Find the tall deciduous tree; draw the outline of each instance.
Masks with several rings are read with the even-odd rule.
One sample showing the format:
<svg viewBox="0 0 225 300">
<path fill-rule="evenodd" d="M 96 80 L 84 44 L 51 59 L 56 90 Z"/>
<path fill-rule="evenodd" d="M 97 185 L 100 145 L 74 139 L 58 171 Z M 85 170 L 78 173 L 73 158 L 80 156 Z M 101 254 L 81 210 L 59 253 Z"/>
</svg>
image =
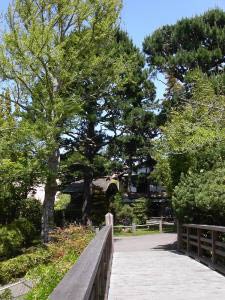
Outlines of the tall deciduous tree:
<svg viewBox="0 0 225 300">
<path fill-rule="evenodd" d="M 98 0 L 94 1 L 88 0 L 15 0 L 9 7 L 7 18 L 8 30 L 3 34 L 0 49 L 0 73 L 2 80 L 2 90 L 8 84 L 13 91 L 14 96 L 12 100 L 20 106 L 24 113 L 23 117 L 30 124 L 41 148 L 46 171 L 45 184 L 45 194 L 42 233 L 44 241 L 48 241 L 48 233 L 53 221 L 54 202 L 57 189 L 57 183 L 60 161 L 60 147 L 62 135 L 74 126 L 74 119 L 80 110 L 81 98 L 79 89 L 74 89 L 72 93 L 68 93 L 71 83 L 85 81 L 88 77 L 102 62 L 101 56 L 97 58 L 96 51 L 100 45 L 104 45 L 113 33 L 118 17 L 121 4 L 119 0 Z M 76 34 L 74 38 L 74 47 L 67 49 L 66 45 L 71 37 L 72 32 Z"/>
</svg>

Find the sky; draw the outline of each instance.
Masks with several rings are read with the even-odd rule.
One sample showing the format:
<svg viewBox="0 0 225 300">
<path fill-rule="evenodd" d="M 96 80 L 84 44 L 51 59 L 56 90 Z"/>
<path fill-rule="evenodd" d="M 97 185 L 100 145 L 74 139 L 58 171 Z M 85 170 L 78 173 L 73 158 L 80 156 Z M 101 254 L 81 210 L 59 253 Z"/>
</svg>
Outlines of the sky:
<svg viewBox="0 0 225 300">
<path fill-rule="evenodd" d="M 164 25 L 169 24 L 174 24 L 178 20 L 184 17 L 190 17 L 201 14 L 210 9 L 217 7 L 221 8 L 225 10 L 225 0 L 156 0 L 123 0 L 123 8 L 121 16 L 121 27 L 126 30 L 137 46 L 141 49 L 144 38 L 154 32 L 158 28 Z M 157 88 L 157 97 L 162 98 L 164 91 L 164 85 L 158 81 L 154 81 Z M 11 0 L 0 0 L 0 12 L 5 12 L 10 1 Z M 161 76 L 160 79 L 164 79 Z"/>
</svg>

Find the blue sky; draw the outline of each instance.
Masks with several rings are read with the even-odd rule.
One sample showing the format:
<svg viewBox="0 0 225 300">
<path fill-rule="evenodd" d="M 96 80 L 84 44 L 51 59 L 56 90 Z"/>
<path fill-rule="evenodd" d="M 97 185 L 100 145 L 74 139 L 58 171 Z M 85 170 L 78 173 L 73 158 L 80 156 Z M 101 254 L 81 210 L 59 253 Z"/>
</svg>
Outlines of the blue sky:
<svg viewBox="0 0 225 300">
<path fill-rule="evenodd" d="M 145 37 L 161 26 L 168 24 L 172 24 L 183 17 L 190 17 L 204 12 L 211 8 L 219 7 L 225 10 L 225 0 L 155 0 L 123 0 L 124 4 L 121 17 L 121 25 L 123 29 L 127 31 L 134 42 L 138 47 L 142 48 L 142 43 Z M 155 83 L 157 87 L 157 94 L 160 99 L 163 94 L 164 90 L 164 86 L 160 82 L 156 81 Z M 10 1 L 11 0 L 1 0 L 0 8 L 0 12 L 5 11 Z"/>
<path fill-rule="evenodd" d="M 183 17 L 189 17 L 201 14 L 211 8 L 219 7 L 225 10 L 225 0 L 157 0 L 124 0 L 124 4 L 121 21 L 122 28 L 126 30 L 134 40 L 135 44 L 141 48 L 142 47 L 142 43 L 145 37 L 161 26 L 168 24 L 172 24 Z"/>
</svg>

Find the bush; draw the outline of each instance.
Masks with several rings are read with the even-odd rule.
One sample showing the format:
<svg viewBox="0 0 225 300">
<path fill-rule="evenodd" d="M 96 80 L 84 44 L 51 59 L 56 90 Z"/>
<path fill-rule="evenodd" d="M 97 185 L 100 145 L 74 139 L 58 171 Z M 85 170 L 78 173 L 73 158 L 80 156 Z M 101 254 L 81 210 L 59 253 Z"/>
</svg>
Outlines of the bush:
<svg viewBox="0 0 225 300">
<path fill-rule="evenodd" d="M 130 225 L 132 223 L 134 215 L 133 214 L 133 208 L 130 206 L 126 204 L 121 207 L 120 211 L 117 212 L 117 222 L 120 224 L 126 225 Z"/>
<path fill-rule="evenodd" d="M 29 269 L 40 264 L 46 263 L 50 261 L 51 255 L 52 254 L 48 251 L 43 249 L 44 250 L 39 250 L 33 253 L 24 254 L 0 263 L 0 283 L 3 284 L 7 283 L 21 277 L 25 275 Z"/>
<path fill-rule="evenodd" d="M 24 218 L 19 218 L 7 226 L 1 227 L 0 230 L 0 260 L 2 260 L 6 258 L 10 258 L 20 253 L 23 247 L 31 245 L 36 233 L 33 224 Z"/>
<path fill-rule="evenodd" d="M 32 198 L 27 198 L 22 201 L 20 209 L 20 215 L 21 217 L 26 219 L 32 223 L 37 231 L 38 232 L 42 231 L 41 230 L 41 226 L 42 210 L 42 205 L 39 200 Z"/>
<path fill-rule="evenodd" d="M 20 230 L 16 229 L 9 228 L 5 226 L 1 228 L 0 229 L 0 260 L 4 260 L 3 259 L 12 257 L 20 252 L 24 242 L 24 238 Z"/>
<path fill-rule="evenodd" d="M 138 198 L 140 199 L 136 199 L 135 203 L 133 205 L 133 210 L 134 220 L 136 224 L 145 224 L 147 219 L 148 203 L 148 199 L 144 198 Z"/>
<path fill-rule="evenodd" d="M 32 241 L 35 236 L 36 233 L 34 225 L 31 222 L 24 218 L 20 218 L 14 221 L 14 222 L 10 224 L 10 228 L 20 231 L 24 239 L 24 245 L 30 245 Z"/>
<path fill-rule="evenodd" d="M 27 277 L 34 281 L 36 285 L 28 294 L 25 299 L 30 300 L 34 299 L 43 300 L 47 300 L 49 295 L 64 276 L 67 271 L 71 268 L 90 241 L 94 235 L 93 232 L 87 230 L 81 227 L 70 226 L 65 229 L 59 229 L 54 232 L 52 236 L 54 242 L 50 243 L 48 247 L 51 254 L 51 262 L 47 265 L 40 265 L 32 270 L 28 273 Z"/>
<path fill-rule="evenodd" d="M 225 184 L 224 186 L 225 178 L 225 168 L 218 168 L 214 170 L 197 173 L 192 173 L 182 177 L 180 182 L 175 189 L 174 195 L 172 200 L 175 213 L 178 219 L 182 222 L 187 222 L 207 224 L 221 225 L 225 225 Z"/>
</svg>

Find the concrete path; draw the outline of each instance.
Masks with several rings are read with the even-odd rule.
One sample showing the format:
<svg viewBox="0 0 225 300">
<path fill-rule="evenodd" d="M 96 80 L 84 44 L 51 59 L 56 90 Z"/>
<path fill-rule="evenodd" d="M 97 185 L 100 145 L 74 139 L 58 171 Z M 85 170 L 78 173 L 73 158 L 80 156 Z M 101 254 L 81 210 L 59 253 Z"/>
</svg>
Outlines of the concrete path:
<svg viewBox="0 0 225 300">
<path fill-rule="evenodd" d="M 176 234 L 155 234 L 136 237 L 116 238 L 114 246 L 115 250 L 112 269 L 109 294 L 108 300 L 202 300 L 221 300 L 225 299 L 225 277 L 192 259 L 175 251 Z"/>
<path fill-rule="evenodd" d="M 28 280 L 23 279 L 15 283 L 9 284 L 2 286 L 0 284 L 0 295 L 3 294 L 6 289 L 9 289 L 12 295 L 13 299 L 23 299 L 23 296 L 29 292 L 32 288 L 33 286 L 32 282 Z"/>
</svg>

